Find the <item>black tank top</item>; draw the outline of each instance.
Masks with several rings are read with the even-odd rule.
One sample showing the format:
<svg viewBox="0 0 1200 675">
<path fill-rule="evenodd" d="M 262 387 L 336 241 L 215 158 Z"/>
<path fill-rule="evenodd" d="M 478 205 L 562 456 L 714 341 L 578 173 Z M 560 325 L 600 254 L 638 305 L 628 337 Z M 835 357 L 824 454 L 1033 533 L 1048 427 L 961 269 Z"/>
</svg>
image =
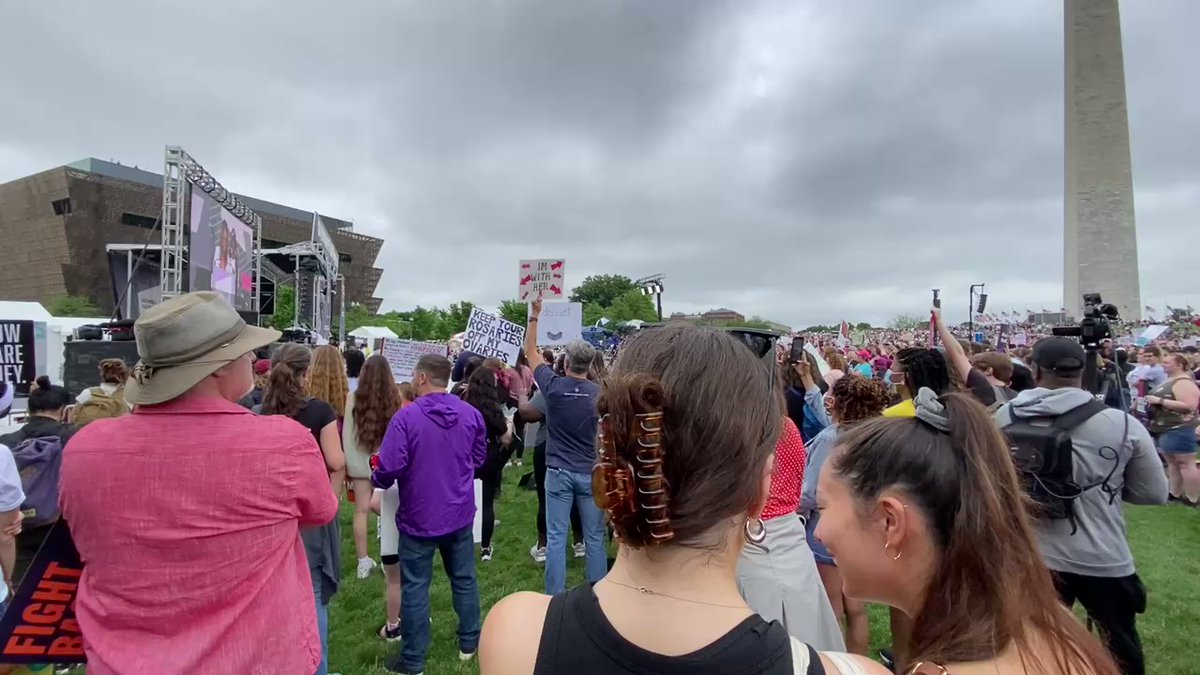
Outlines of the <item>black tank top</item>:
<svg viewBox="0 0 1200 675">
<path fill-rule="evenodd" d="M 748 618 L 716 641 L 697 651 L 682 656 L 666 656 L 644 650 L 623 638 L 607 620 L 591 587 L 584 584 L 552 598 L 547 612 L 533 675 L 738 675 L 802 675 L 793 673 L 790 639 L 785 628 L 778 622 L 767 622 L 757 615 Z M 825 675 L 825 671 L 816 653 L 809 646 L 810 666 L 804 675 Z"/>
</svg>

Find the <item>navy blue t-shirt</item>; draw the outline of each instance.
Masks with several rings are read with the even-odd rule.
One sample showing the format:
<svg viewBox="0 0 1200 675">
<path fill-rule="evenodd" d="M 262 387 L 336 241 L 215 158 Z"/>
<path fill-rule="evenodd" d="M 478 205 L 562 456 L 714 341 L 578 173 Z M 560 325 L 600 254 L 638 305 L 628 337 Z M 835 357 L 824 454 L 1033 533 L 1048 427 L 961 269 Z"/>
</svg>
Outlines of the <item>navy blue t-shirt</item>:
<svg viewBox="0 0 1200 675">
<path fill-rule="evenodd" d="M 543 364 L 538 366 L 534 373 L 535 380 L 547 403 L 547 417 L 548 439 L 546 453 L 546 467 L 590 475 L 597 456 L 596 447 L 596 435 L 598 420 L 596 401 L 600 392 L 600 386 L 592 381 L 557 375 L 549 365 Z"/>
</svg>

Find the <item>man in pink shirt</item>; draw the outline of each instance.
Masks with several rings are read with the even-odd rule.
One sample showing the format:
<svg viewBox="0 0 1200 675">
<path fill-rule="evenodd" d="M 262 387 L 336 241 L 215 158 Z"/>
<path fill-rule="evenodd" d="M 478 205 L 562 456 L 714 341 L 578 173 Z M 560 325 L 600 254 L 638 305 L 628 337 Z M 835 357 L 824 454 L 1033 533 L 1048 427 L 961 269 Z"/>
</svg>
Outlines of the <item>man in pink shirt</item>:
<svg viewBox="0 0 1200 675">
<path fill-rule="evenodd" d="M 97 421 L 80 430 L 66 446 L 61 472 L 60 503 L 85 567 L 76 604 L 90 675 L 142 673 L 202 675 L 208 673 L 307 675 L 315 672 L 321 653 L 311 580 L 299 532 L 300 526 L 324 524 L 336 516 L 337 506 L 320 451 L 310 432 L 286 416 L 258 417 L 236 403 L 253 388 L 251 352 L 277 340 L 280 332 L 248 326 L 215 292 L 196 292 L 173 298 L 146 311 L 134 326 L 140 360 L 125 388 L 125 399 L 136 406 L 131 415 Z"/>
</svg>

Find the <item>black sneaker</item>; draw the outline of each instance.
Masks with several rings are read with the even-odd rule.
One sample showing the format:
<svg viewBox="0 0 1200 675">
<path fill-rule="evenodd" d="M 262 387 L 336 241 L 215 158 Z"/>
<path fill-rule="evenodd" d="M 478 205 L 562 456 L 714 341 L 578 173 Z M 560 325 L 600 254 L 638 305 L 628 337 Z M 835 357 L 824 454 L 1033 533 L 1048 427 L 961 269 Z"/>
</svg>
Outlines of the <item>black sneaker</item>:
<svg viewBox="0 0 1200 675">
<path fill-rule="evenodd" d="M 393 627 L 386 624 L 378 631 L 379 638 L 387 642 L 396 642 L 401 640 L 401 635 L 399 622 Z"/>
<path fill-rule="evenodd" d="M 883 665 L 894 672 L 895 664 L 894 654 L 891 649 L 883 649 L 878 652 L 878 654 Z"/>
</svg>

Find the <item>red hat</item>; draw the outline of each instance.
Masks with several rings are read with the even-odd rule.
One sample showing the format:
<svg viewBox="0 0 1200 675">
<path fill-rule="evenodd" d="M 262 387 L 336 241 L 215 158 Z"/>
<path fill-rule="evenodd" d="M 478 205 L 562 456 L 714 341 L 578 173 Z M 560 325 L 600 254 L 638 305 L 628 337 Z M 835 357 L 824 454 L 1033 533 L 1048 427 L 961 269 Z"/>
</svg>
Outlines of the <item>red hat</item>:
<svg viewBox="0 0 1200 675">
<path fill-rule="evenodd" d="M 268 359 L 260 359 L 254 363 L 253 368 L 255 374 L 261 376 L 269 373 L 271 366 L 271 361 Z"/>
</svg>

